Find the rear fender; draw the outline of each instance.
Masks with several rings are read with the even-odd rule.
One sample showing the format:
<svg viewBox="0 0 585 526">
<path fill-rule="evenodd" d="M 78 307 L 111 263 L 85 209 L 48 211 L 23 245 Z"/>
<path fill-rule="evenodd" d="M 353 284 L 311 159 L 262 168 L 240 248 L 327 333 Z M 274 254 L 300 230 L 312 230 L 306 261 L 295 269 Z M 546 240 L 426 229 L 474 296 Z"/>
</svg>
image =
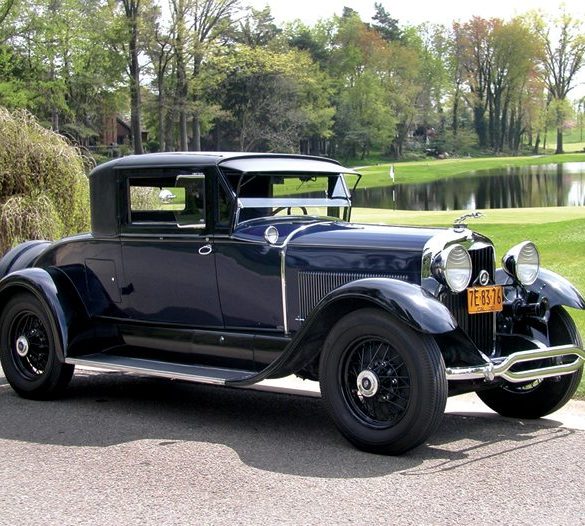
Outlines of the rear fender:
<svg viewBox="0 0 585 526">
<path fill-rule="evenodd" d="M 72 338 L 72 332 L 76 324 L 88 317 L 79 297 L 65 274 L 57 269 L 26 268 L 11 273 L 0 280 L 0 305 L 4 306 L 9 299 L 20 292 L 27 292 L 33 294 L 44 307 L 52 326 L 51 328 L 56 337 L 56 352 L 60 361 L 64 361 L 68 347 Z"/>
<path fill-rule="evenodd" d="M 21 243 L 6 253 L 0 260 L 0 278 L 1 278 L 13 271 L 28 267 L 47 247 L 51 245 L 50 241 L 34 240 Z"/>
</svg>

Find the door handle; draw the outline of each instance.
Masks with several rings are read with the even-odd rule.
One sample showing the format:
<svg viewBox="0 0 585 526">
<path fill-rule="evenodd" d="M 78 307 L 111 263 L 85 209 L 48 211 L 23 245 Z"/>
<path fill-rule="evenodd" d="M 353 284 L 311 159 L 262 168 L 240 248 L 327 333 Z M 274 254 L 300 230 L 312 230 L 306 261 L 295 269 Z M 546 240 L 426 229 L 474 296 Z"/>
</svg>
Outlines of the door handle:
<svg viewBox="0 0 585 526">
<path fill-rule="evenodd" d="M 199 254 L 202 255 L 209 255 L 212 251 L 212 247 L 210 244 L 206 244 L 206 245 L 201 246 L 198 251 Z"/>
</svg>

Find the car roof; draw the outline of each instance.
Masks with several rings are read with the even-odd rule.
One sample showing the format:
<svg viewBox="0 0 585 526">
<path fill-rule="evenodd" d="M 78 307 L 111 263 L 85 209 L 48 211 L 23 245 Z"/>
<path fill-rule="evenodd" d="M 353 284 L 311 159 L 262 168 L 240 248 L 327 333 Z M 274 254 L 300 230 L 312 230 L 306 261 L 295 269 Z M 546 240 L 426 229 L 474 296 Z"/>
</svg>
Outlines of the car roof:
<svg viewBox="0 0 585 526">
<path fill-rule="evenodd" d="M 353 170 L 341 166 L 338 162 L 328 158 L 288 154 L 247 153 L 235 152 L 167 152 L 161 153 L 134 155 L 118 158 L 100 165 L 92 170 L 89 177 L 90 187 L 92 232 L 98 235 L 113 235 L 117 230 L 117 203 L 116 199 L 119 172 L 125 170 L 160 170 L 165 171 L 173 168 L 193 170 L 200 170 L 206 167 L 217 166 L 221 169 L 242 173 L 313 174 L 356 174 Z"/>
<path fill-rule="evenodd" d="M 201 167 L 214 165 L 245 172 L 288 172 L 305 171 L 327 173 L 355 173 L 350 169 L 342 167 L 337 161 L 323 157 L 289 154 L 234 152 L 165 152 L 149 154 L 134 155 L 118 158 L 98 166 L 92 171 L 91 175 L 104 175 L 117 169 L 180 167 Z"/>
</svg>

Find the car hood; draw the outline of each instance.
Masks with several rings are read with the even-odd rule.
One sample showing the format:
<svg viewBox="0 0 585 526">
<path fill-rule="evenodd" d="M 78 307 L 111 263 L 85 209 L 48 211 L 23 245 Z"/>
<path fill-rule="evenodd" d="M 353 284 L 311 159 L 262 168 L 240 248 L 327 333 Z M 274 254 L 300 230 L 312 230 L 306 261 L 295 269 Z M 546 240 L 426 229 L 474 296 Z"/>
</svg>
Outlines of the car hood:
<svg viewBox="0 0 585 526">
<path fill-rule="evenodd" d="M 366 249 L 370 248 L 396 250 L 422 251 L 426 243 L 429 239 L 445 229 L 396 226 L 390 226 L 347 223 L 328 223 L 314 225 L 299 229 L 290 236 L 288 245 L 292 247 L 308 246 L 350 248 L 359 248 Z"/>
<path fill-rule="evenodd" d="M 252 241 L 264 241 L 264 234 L 268 227 L 275 227 L 278 231 L 278 237 L 277 246 L 298 247 L 327 247 L 345 249 L 376 249 L 422 251 L 428 240 L 433 237 L 448 230 L 443 228 L 373 225 L 324 220 L 323 221 L 291 220 L 286 221 L 263 220 L 241 225 L 234 233 L 234 238 Z"/>
</svg>

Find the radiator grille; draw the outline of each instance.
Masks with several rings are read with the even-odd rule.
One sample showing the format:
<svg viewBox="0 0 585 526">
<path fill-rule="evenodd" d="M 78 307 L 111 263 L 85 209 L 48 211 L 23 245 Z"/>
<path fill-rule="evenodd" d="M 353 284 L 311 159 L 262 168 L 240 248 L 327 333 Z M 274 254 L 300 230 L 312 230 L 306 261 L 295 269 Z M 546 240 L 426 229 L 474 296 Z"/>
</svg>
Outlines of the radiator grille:
<svg viewBox="0 0 585 526">
<path fill-rule="evenodd" d="M 369 273 L 329 272 L 309 272 L 301 271 L 299 274 L 299 319 L 304 320 L 318 302 L 327 294 L 337 288 L 347 283 L 361 279 L 370 278 L 391 278 L 406 281 L 408 276 L 399 274 Z"/>
<path fill-rule="evenodd" d="M 468 315 L 467 302 L 466 290 L 462 293 L 458 294 L 453 294 L 447 293 L 442 297 L 442 301 L 452 313 L 461 328 L 470 338 L 482 352 L 488 355 L 492 354 L 494 347 L 495 333 L 494 329 L 495 323 L 495 313 L 487 313 Z M 488 271 L 490 275 L 490 283 L 494 282 L 495 267 L 493 247 L 486 247 L 478 249 L 471 249 L 469 253 L 471 257 L 473 267 L 473 271 L 471 283 L 474 283 L 479 273 L 482 269 Z"/>
</svg>

